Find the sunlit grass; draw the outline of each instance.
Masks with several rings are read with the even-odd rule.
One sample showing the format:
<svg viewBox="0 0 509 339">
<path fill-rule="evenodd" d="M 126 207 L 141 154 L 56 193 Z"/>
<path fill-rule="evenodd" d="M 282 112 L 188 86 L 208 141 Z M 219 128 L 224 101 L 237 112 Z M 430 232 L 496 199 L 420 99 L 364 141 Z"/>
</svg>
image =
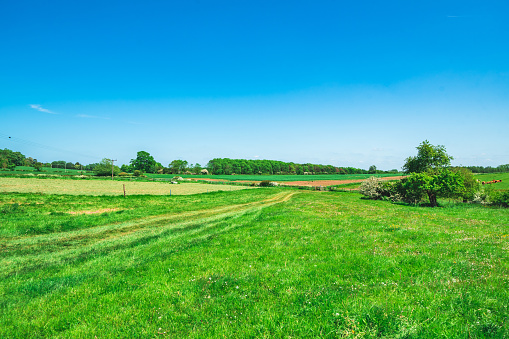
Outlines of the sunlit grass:
<svg viewBox="0 0 509 339">
<path fill-rule="evenodd" d="M 508 335 L 509 265 L 509 214 L 507 209 L 442 203 L 448 207 L 430 208 L 392 204 L 381 201 L 361 200 L 357 193 L 303 191 L 273 188 L 175 197 L 87 197 L 3 194 L 0 209 L 12 205 L 0 215 L 0 222 L 17 218 L 1 241 L 0 298 L 0 337 L 139 337 L 331 337 L 472 338 L 504 337 Z M 56 227 L 44 233 L 23 234 L 22 230 L 36 227 L 37 221 L 23 225 L 24 219 L 41 220 L 48 218 Z M 83 214 L 68 215 L 67 210 L 99 210 L 113 205 L 117 211 L 89 215 Z M 75 227 L 64 228 L 69 220 L 77 220 Z"/>
<path fill-rule="evenodd" d="M 171 195 L 185 195 L 218 191 L 229 191 L 246 189 L 250 187 L 231 185 L 202 185 L 195 183 L 183 183 L 175 185 L 167 182 L 120 181 L 111 180 L 90 180 L 86 179 L 78 180 L 52 179 L 26 178 L 0 178 L 0 192 L 40 193 L 53 194 L 88 195 L 123 195 L 125 184 L 126 195 Z"/>
</svg>

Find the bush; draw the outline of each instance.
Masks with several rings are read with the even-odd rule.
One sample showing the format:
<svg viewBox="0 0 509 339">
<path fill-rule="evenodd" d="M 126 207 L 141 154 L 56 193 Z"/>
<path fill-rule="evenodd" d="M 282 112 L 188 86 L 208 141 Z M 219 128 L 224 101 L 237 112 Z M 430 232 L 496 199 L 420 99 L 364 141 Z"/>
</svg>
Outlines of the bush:
<svg viewBox="0 0 509 339">
<path fill-rule="evenodd" d="M 487 205 L 491 203 L 490 191 L 485 189 L 486 188 L 482 187 L 476 192 L 475 192 L 471 201 L 474 203 L 485 205 Z"/>
<path fill-rule="evenodd" d="M 476 196 L 478 196 L 481 189 L 481 183 L 477 180 L 469 169 L 462 167 L 457 167 L 453 168 L 453 172 L 461 176 L 463 183 L 464 188 L 461 191 L 460 196 L 463 200 L 463 202 L 473 201 Z"/>
<path fill-rule="evenodd" d="M 263 180 L 265 181 L 261 181 L 259 184 L 260 187 L 267 187 L 271 186 L 270 183 L 272 183 L 268 180 Z"/>
<path fill-rule="evenodd" d="M 130 174 L 125 172 L 121 172 L 117 175 L 119 176 L 126 177 L 124 176 L 129 176 Z"/>
<path fill-rule="evenodd" d="M 94 171 L 98 176 L 109 176 L 113 174 L 114 175 L 118 175 L 119 171 L 120 173 L 120 169 L 118 166 L 114 166 L 111 161 L 111 160 L 104 158 L 100 163 L 95 166 Z"/>
<path fill-rule="evenodd" d="M 494 194 L 493 195 L 492 200 L 492 204 L 494 205 L 498 205 L 504 207 L 509 207 L 509 191 L 505 191 L 503 192 L 497 192 Z"/>
<path fill-rule="evenodd" d="M 362 182 L 361 186 L 360 184 L 359 192 L 365 196 L 366 198 L 373 199 L 377 200 L 382 198 L 382 194 L 381 196 L 380 191 L 382 184 L 382 179 L 378 178 L 372 176 L 366 180 Z"/>
<path fill-rule="evenodd" d="M 139 177 L 143 175 L 143 172 L 140 170 L 135 170 L 134 172 L 134 176 Z"/>
</svg>

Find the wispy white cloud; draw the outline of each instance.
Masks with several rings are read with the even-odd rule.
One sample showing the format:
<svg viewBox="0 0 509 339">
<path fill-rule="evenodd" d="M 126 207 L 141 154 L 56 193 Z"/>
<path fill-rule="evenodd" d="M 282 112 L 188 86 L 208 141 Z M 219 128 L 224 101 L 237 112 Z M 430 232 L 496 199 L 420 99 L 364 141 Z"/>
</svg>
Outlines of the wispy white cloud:
<svg viewBox="0 0 509 339">
<path fill-rule="evenodd" d="M 32 108 L 41 112 L 52 114 L 59 114 L 49 110 L 42 107 L 40 106 L 42 105 L 36 104 L 30 104 L 29 106 Z"/>
<path fill-rule="evenodd" d="M 108 120 L 111 118 L 107 117 L 103 117 L 90 115 L 84 114 L 79 114 L 75 116 L 80 118 L 97 119 L 101 119 Z"/>
<path fill-rule="evenodd" d="M 132 121 L 126 121 L 126 123 L 134 125 L 145 125 L 145 123 L 138 122 Z"/>
</svg>

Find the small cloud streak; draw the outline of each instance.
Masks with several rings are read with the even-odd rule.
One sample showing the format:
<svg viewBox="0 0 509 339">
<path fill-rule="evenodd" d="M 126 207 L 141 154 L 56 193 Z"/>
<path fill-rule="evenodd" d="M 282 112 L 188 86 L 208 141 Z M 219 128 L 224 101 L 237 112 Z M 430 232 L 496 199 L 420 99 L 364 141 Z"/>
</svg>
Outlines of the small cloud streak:
<svg viewBox="0 0 509 339">
<path fill-rule="evenodd" d="M 254 158 L 259 158 L 259 155 L 255 155 Z"/>
<path fill-rule="evenodd" d="M 126 121 L 126 123 L 134 125 L 145 125 L 144 123 L 132 121 Z"/>
<path fill-rule="evenodd" d="M 42 112 L 50 114 L 59 114 L 49 110 L 42 107 L 38 104 L 30 104 L 29 106 L 34 109 L 39 111 Z"/>
<path fill-rule="evenodd" d="M 80 118 L 95 119 L 101 119 L 108 120 L 111 118 L 107 117 L 103 117 L 90 115 L 84 114 L 79 114 L 75 116 Z"/>
</svg>

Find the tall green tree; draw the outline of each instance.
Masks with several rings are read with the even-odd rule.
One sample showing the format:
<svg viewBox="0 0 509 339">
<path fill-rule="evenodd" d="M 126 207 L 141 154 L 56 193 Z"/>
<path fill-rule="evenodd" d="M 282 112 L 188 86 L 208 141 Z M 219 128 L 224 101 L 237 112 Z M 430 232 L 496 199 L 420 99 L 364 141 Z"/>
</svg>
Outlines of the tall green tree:
<svg viewBox="0 0 509 339">
<path fill-rule="evenodd" d="M 418 151 L 417 156 L 407 158 L 403 167 L 404 173 L 420 173 L 425 172 L 429 170 L 449 167 L 452 159 L 453 161 L 453 157 L 447 154 L 444 145 L 437 145 L 435 146 L 430 144 L 429 141 L 425 140 L 417 148 Z"/>
<path fill-rule="evenodd" d="M 188 162 L 185 160 L 173 160 L 168 166 L 172 174 L 179 174 L 184 173 L 188 165 Z"/>
<path fill-rule="evenodd" d="M 412 173 L 402 183 L 403 194 L 406 200 L 415 202 L 419 201 L 426 195 L 431 206 L 434 207 L 438 206 L 437 198 L 442 197 L 450 197 L 461 196 L 465 190 L 464 179 L 460 172 L 454 172 L 449 169 L 451 160 L 454 158 L 447 154 L 445 147 L 441 145 L 433 146 L 426 140 L 417 147 L 418 152 L 417 156 L 407 158 L 403 170 L 407 173 Z"/>
<path fill-rule="evenodd" d="M 416 202 L 420 201 L 423 197 L 427 196 L 430 206 L 434 207 L 438 206 L 437 198 L 442 197 L 447 198 L 461 196 L 465 190 L 463 178 L 460 173 L 454 172 L 447 168 L 441 168 L 419 173 L 412 173 L 402 184 L 405 196 L 407 201 L 412 201 Z"/>
<path fill-rule="evenodd" d="M 94 172 L 99 176 L 111 176 L 112 174 L 112 169 L 113 171 L 113 175 L 118 175 L 119 171 L 120 173 L 120 169 L 118 166 L 114 165 L 110 159 L 105 158 L 101 160 L 101 162 L 94 167 Z"/>
<path fill-rule="evenodd" d="M 133 170 L 138 170 L 147 173 L 155 173 L 156 171 L 156 164 L 157 164 L 153 157 L 147 152 L 145 151 L 139 151 L 138 153 L 137 151 L 137 156 L 135 159 L 131 159 L 130 164 Z"/>
</svg>

